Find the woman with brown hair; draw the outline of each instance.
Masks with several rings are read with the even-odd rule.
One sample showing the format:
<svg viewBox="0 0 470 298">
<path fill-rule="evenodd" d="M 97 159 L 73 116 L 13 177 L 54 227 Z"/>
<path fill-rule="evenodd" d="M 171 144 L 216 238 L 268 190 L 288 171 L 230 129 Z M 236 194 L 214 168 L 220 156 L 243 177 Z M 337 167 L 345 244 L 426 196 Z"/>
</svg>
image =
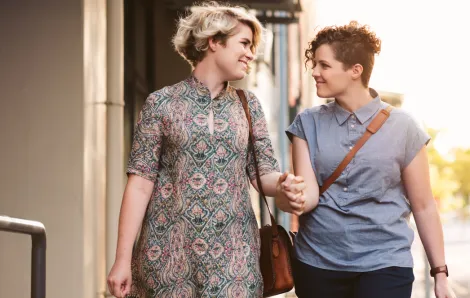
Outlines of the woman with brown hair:
<svg viewBox="0 0 470 298">
<path fill-rule="evenodd" d="M 277 203 L 282 210 L 303 212 L 299 220 L 299 230 L 295 240 L 296 260 L 294 273 L 296 294 L 300 297 L 317 298 L 401 298 L 410 297 L 414 280 L 411 247 L 414 236 L 409 216 L 413 214 L 419 235 L 425 248 L 435 282 L 435 293 L 438 298 L 454 297 L 448 285 L 447 277 L 448 273 L 444 254 L 443 233 L 436 204 L 431 191 L 426 146 L 430 138 L 405 111 L 397 108 L 389 110 L 376 91 L 368 86 L 374 63 L 374 56 L 380 52 L 381 40 L 366 26 L 352 22 L 344 26 L 333 26 L 322 29 L 310 43 L 306 53 L 306 61 L 312 65 L 318 96 L 324 98 L 335 98 L 333 102 L 308 109 L 298 115 L 287 131 L 293 145 L 293 161 L 295 174 L 305 177 L 305 209 L 301 210 L 283 198 L 278 198 Z M 349 152 L 355 152 L 355 147 L 377 115 L 386 112 L 388 118 L 377 132 L 371 130 L 372 135 L 329 187 L 325 187 L 328 179 Z"/>
</svg>

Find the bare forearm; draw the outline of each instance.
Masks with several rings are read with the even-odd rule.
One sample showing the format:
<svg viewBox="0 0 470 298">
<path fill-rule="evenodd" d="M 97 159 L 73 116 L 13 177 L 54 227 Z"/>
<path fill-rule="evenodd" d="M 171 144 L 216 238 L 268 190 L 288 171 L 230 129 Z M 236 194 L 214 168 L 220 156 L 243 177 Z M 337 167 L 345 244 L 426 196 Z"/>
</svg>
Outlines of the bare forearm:
<svg viewBox="0 0 470 298">
<path fill-rule="evenodd" d="M 116 255 L 116 260 L 127 262 L 130 262 L 132 254 L 133 245 L 138 231 L 143 219 L 150 197 L 149 193 L 140 189 L 132 187 L 128 184 L 124 193 L 123 200 L 120 213 L 118 233 L 118 241 Z"/>
<path fill-rule="evenodd" d="M 267 174 L 260 177 L 260 178 L 262 185 L 263 190 L 265 195 L 270 197 L 274 197 L 276 196 L 277 188 L 277 184 L 278 180 L 281 175 L 281 173 L 277 172 L 274 172 Z M 252 184 L 259 192 L 259 188 L 256 180 L 254 180 L 253 182 L 252 180 Z"/>
<path fill-rule="evenodd" d="M 437 208 L 436 204 L 433 202 L 428 204 L 424 209 L 413 211 L 413 212 L 419 235 L 423 244 L 429 262 L 432 267 L 442 266 L 445 265 L 444 243 L 443 238 L 443 232 L 439 214 Z"/>
<path fill-rule="evenodd" d="M 304 212 L 306 213 L 311 211 L 316 208 L 319 202 L 318 187 L 316 188 L 307 186 L 305 193 L 305 208 Z"/>
</svg>

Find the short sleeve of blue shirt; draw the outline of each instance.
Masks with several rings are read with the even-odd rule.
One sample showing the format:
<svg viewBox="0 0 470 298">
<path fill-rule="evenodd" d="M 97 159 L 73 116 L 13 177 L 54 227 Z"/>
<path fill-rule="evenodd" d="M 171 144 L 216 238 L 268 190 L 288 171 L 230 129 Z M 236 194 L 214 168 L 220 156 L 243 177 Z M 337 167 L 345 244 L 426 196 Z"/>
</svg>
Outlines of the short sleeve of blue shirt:
<svg viewBox="0 0 470 298">
<path fill-rule="evenodd" d="M 402 170 L 406 168 L 411 162 L 422 148 L 429 143 L 430 137 L 422 128 L 415 119 L 409 116 L 408 123 L 408 128 L 406 136 L 405 145 L 405 155 L 403 161 Z"/>
<path fill-rule="evenodd" d="M 301 112 L 303 113 L 298 114 L 291 125 L 287 128 L 286 133 L 292 143 L 293 136 L 296 136 L 304 140 L 306 140 L 306 138 L 302 122 L 302 117 L 305 113 L 306 112 Z"/>
</svg>

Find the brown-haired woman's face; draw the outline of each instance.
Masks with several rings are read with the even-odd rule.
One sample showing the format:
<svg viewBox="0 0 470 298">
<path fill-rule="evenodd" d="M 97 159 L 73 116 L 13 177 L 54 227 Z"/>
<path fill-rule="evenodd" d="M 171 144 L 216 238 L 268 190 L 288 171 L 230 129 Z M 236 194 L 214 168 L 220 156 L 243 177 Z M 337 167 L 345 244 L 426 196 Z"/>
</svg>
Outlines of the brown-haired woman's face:
<svg viewBox="0 0 470 298">
<path fill-rule="evenodd" d="M 336 59 L 332 47 L 326 43 L 316 49 L 314 58 L 312 62 L 313 64 L 313 68 L 312 77 L 316 80 L 317 94 L 318 96 L 324 98 L 336 98 L 341 96 L 346 90 L 352 81 L 350 68 L 345 70 L 344 64 Z"/>
</svg>

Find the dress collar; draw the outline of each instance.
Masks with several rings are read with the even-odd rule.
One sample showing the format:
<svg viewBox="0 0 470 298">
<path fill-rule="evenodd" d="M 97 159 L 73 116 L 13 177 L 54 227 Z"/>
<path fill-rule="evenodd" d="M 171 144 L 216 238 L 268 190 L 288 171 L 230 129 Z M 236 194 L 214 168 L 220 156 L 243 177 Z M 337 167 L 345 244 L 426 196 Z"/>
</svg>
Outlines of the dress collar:
<svg viewBox="0 0 470 298">
<path fill-rule="evenodd" d="M 208 87 L 203 83 L 198 80 L 194 75 L 195 74 L 191 74 L 191 76 L 186 80 L 189 85 L 193 88 L 197 90 L 198 94 L 202 96 L 210 95 L 210 91 Z M 225 95 L 229 88 L 229 84 L 227 81 L 224 83 L 224 87 L 218 94 L 214 99 L 216 99 L 220 98 Z"/>
</svg>

